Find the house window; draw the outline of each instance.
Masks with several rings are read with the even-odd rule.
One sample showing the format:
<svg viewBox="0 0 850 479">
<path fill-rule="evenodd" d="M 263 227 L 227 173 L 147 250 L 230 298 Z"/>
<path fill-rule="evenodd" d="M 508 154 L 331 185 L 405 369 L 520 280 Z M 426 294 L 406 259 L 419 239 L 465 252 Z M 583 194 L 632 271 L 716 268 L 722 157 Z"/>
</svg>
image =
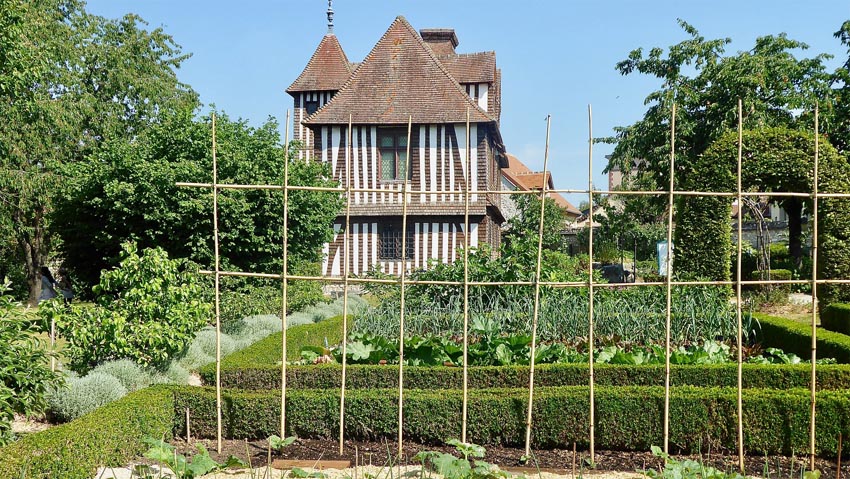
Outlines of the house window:
<svg viewBox="0 0 850 479">
<path fill-rule="evenodd" d="M 402 260 L 402 236 L 400 228 L 388 227 L 381 231 L 380 238 L 380 251 L 379 255 L 380 259 L 398 260 Z M 408 229 L 405 247 L 406 253 L 406 259 L 412 259 L 414 248 L 414 237 L 412 229 Z"/>
<path fill-rule="evenodd" d="M 407 129 L 378 129 L 380 155 L 381 159 L 381 179 L 387 181 L 410 179 L 412 178 L 412 173 L 407 156 Z"/>
<path fill-rule="evenodd" d="M 307 100 L 305 103 L 305 108 L 307 116 L 311 115 L 317 111 L 319 107 L 319 103 L 318 100 Z"/>
</svg>

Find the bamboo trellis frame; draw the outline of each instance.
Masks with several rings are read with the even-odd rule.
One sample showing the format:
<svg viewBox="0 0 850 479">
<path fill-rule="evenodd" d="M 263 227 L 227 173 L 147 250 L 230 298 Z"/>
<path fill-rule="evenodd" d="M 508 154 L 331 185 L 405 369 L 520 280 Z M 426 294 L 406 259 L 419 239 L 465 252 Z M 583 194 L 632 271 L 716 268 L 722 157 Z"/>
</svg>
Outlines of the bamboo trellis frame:
<svg viewBox="0 0 850 479">
<path fill-rule="evenodd" d="M 217 450 L 221 451 L 222 433 L 220 323 L 220 278 L 224 276 L 280 279 L 282 291 L 281 318 L 283 333 L 281 377 L 281 436 L 286 431 L 286 308 L 287 284 L 289 280 L 314 281 L 343 284 L 343 356 L 340 406 L 339 448 L 343 452 L 346 373 L 345 351 L 347 334 L 349 286 L 353 284 L 398 284 L 401 289 L 400 303 L 398 401 L 398 455 L 403 453 L 404 350 L 405 288 L 409 285 L 451 285 L 464 287 L 462 441 L 467 441 L 468 385 L 468 355 L 469 286 L 534 286 L 535 292 L 529 383 L 529 396 L 526 425 L 526 454 L 531 453 L 531 443 L 536 335 L 536 324 L 539 312 L 539 293 L 541 287 L 567 288 L 588 287 L 588 331 L 591 347 L 594 339 L 593 298 L 594 288 L 665 286 L 666 290 L 663 438 L 665 452 L 669 452 L 671 323 L 671 299 L 673 286 L 702 285 L 728 285 L 736 288 L 737 352 L 737 438 L 739 465 L 743 470 L 744 447 L 742 392 L 742 314 L 741 287 L 748 285 L 810 284 L 812 288 L 813 305 L 811 318 L 812 334 L 811 400 L 809 441 L 810 468 L 814 467 L 815 452 L 817 321 L 817 286 L 827 284 L 850 284 L 850 279 L 817 279 L 818 198 L 850 198 L 850 193 L 822 193 L 818 190 L 819 166 L 819 112 L 816 104 L 814 111 L 815 149 L 814 153 L 813 190 L 809 192 L 764 192 L 742 191 L 743 103 L 738 100 L 738 123 L 737 187 L 735 192 L 697 191 L 676 190 L 674 180 L 676 120 L 676 105 L 671 108 L 669 189 L 654 191 L 628 191 L 595 189 L 592 183 L 593 161 L 592 107 L 588 105 L 588 189 L 549 189 L 545 177 L 548 167 L 550 117 L 548 117 L 544 166 L 544 185 L 542 190 L 516 191 L 471 188 L 471 145 L 469 117 L 466 124 L 466 181 L 463 190 L 445 192 L 464 196 L 464 281 L 415 280 L 407 278 L 407 226 L 409 197 L 431 194 L 430 190 L 411 190 L 407 178 L 402 182 L 402 267 L 397 279 L 350 277 L 348 242 L 352 193 L 387 192 L 376 188 L 352 188 L 349 172 L 352 160 L 352 117 L 349 118 L 345 166 L 346 182 L 342 187 L 315 187 L 288 185 L 288 144 L 284 146 L 285 159 L 283 185 L 267 185 L 218 184 L 215 114 L 212 115 L 212 147 L 213 183 L 179 182 L 176 186 L 212 189 L 215 269 L 200 272 L 215 276 Z M 675 196 L 725 197 L 736 199 L 741 206 L 743 198 L 765 196 L 809 199 L 813 200 L 813 229 L 812 240 L 813 274 L 811 279 L 785 280 L 743 280 L 741 271 L 742 225 L 738 220 L 737 268 L 735 281 L 679 281 L 672 278 L 673 265 L 672 236 Z M 542 254 L 542 230 L 538 231 L 538 253 L 534 281 L 493 282 L 469 281 L 468 260 L 470 228 L 469 216 L 471 195 L 538 195 L 543 200 L 551 193 L 582 193 L 588 195 L 591 207 L 588 251 L 590 256 L 589 277 L 587 281 L 562 282 L 541 280 Z M 592 270 L 593 250 L 592 205 L 594 196 L 603 194 L 667 196 L 667 260 L 668 274 L 663 282 L 629 283 L 594 283 Z M 280 274 L 231 271 L 222 271 L 220 267 L 218 213 L 218 193 L 227 189 L 281 190 L 284 196 L 283 217 L 283 266 Z M 287 268 L 288 191 L 336 192 L 346 197 L 345 223 L 343 227 L 345 268 L 342 278 L 328 276 L 290 275 Z M 589 438 L 590 460 L 595 461 L 595 425 L 593 348 L 589 347 Z M 410 116 L 408 123 L 405 176 L 410 164 L 412 121 Z M 540 212 L 542 226 L 546 203 L 542 201 Z M 286 144 L 288 140 L 289 111 L 287 111 Z"/>
</svg>

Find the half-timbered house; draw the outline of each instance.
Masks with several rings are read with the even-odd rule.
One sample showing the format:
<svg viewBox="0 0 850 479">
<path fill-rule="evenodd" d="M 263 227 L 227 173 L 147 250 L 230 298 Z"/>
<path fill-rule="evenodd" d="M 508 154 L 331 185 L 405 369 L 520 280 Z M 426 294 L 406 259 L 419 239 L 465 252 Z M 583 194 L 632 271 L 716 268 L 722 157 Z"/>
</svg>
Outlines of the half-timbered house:
<svg viewBox="0 0 850 479">
<path fill-rule="evenodd" d="M 389 274 L 399 274 L 403 257 L 410 269 L 426 268 L 430 262 L 450 262 L 456 260 L 468 234 L 471 247 L 500 244 L 501 196 L 486 193 L 500 188 L 502 167 L 508 166 L 499 128 L 500 104 L 500 75 L 494 52 L 457 54 L 458 38 L 452 29 L 427 29 L 417 32 L 404 17 L 397 17 L 361 64 L 350 63 L 331 27 L 302 73 L 286 91 L 294 98 L 295 138 L 303 142 L 302 158 L 330 163 L 334 178 L 354 189 L 362 188 L 374 191 L 352 193 L 349 237 L 349 272 L 361 276 L 372 269 Z M 334 222 L 335 239 L 325 246 L 324 275 L 342 275 L 344 215 Z M 402 232 L 402 191 L 406 184 L 408 191 L 424 191 L 424 194 L 407 194 L 407 231 Z M 470 178 L 469 229 L 464 221 L 466 178 Z M 413 124 L 409 146 L 407 129 L 409 118 Z M 406 235 L 406 251 L 402 251 L 402 235 Z M 467 172 L 467 153 L 472 167 Z"/>
</svg>

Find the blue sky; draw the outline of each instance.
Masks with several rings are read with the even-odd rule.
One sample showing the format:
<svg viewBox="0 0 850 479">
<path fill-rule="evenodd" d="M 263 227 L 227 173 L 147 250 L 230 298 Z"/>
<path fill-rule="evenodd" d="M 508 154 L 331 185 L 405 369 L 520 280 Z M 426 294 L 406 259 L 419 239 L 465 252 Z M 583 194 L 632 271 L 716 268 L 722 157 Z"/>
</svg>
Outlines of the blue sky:
<svg viewBox="0 0 850 479">
<path fill-rule="evenodd" d="M 667 47 L 687 38 L 675 21 L 680 17 L 696 27 L 705 38 L 732 37 L 727 53 L 750 49 L 758 36 L 782 33 L 811 45 L 799 57 L 828 53 L 836 56 L 828 65 L 834 69 L 848 57 L 846 51 L 832 35 L 844 20 L 850 19 L 850 0 L 832 0 L 594 1 L 586 0 L 482 1 L 434 0 L 334 0 L 335 32 L 351 61 L 361 61 L 397 15 L 404 15 L 415 28 L 454 28 L 460 41 L 458 52 L 495 51 L 503 77 L 501 128 L 506 147 L 533 169 L 542 169 L 546 115 L 552 114 L 550 165 L 557 188 L 587 188 L 587 104 L 593 104 L 594 137 L 611 135 L 613 126 L 631 124 L 645 112 L 644 98 L 659 85 L 653 78 L 633 75 L 622 77 L 613 68 L 634 48 Z M 131 12 L 141 15 L 153 27 L 163 27 L 191 56 L 177 74 L 197 91 L 203 101 L 257 126 L 271 115 L 282 121 L 293 100 L 283 91 L 300 73 L 326 31 L 326 0 L 88 0 L 88 11 L 112 18 Z M 607 186 L 604 155 L 613 149 L 608 145 L 594 146 L 594 182 L 599 189 Z M 585 195 L 567 195 L 576 206 Z"/>
</svg>

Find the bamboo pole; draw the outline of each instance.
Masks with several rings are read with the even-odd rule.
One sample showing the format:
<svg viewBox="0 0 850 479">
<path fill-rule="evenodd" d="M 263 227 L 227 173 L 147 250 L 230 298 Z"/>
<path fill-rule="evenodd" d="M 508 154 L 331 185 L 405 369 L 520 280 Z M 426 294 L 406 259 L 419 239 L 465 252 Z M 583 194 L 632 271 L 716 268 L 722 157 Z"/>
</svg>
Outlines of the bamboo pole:
<svg viewBox="0 0 850 479">
<path fill-rule="evenodd" d="M 666 294 L 665 342 L 664 418 L 663 431 L 664 454 L 669 454 L 669 429 L 670 413 L 669 409 L 670 397 L 670 368 L 671 341 L 672 275 L 673 270 L 672 259 L 672 240 L 674 197 L 675 151 L 675 135 L 676 103 L 672 105 L 670 142 L 671 140 L 669 175 L 668 217 L 667 234 L 667 246 Z"/>
<path fill-rule="evenodd" d="M 219 243 L 218 213 L 217 160 L 216 129 L 216 117 L 214 111 L 211 116 L 212 126 L 212 147 L 213 181 L 212 187 L 213 195 L 214 249 L 215 277 L 214 281 L 215 293 L 214 303 L 215 311 L 216 337 L 216 401 L 217 423 L 217 452 L 221 454 L 222 446 L 222 410 L 221 387 L 221 335 L 220 312 L 220 266 Z"/>
<path fill-rule="evenodd" d="M 353 152 L 352 143 L 353 139 L 352 126 L 352 115 L 350 114 L 349 119 L 346 158 L 345 178 L 346 188 L 346 216 L 343 237 L 344 244 L 343 251 L 343 301 L 342 364 L 340 398 L 339 453 L 343 455 L 344 447 L 344 415 L 347 369 L 347 340 L 348 318 L 348 299 L 350 267 L 349 263 L 350 255 L 349 235 L 351 206 L 351 196 L 350 192 L 351 180 L 351 167 L 353 160 Z"/>
<path fill-rule="evenodd" d="M 527 459 L 531 454 L 531 436 L 533 403 L 535 360 L 537 341 L 537 329 L 539 318 L 540 288 L 540 280 L 542 265 L 542 245 L 544 225 L 545 203 L 547 195 L 547 176 L 551 120 L 551 115 L 547 115 L 546 140 L 544 154 L 543 179 L 543 186 L 540 191 L 540 216 L 539 220 L 537 253 L 535 274 L 534 299 L 530 356 L 529 385 L 529 395 L 526 422 L 526 431 L 525 454 Z"/>
<path fill-rule="evenodd" d="M 744 473 L 743 418 L 742 392 L 743 388 L 742 373 L 743 356 L 742 293 L 741 283 L 742 277 L 742 235 L 743 211 L 742 180 L 742 164 L 743 118 L 742 101 L 738 98 L 738 139 L 737 162 L 737 176 L 738 210 L 737 233 L 736 302 L 737 337 L 737 417 L 738 465 L 741 472 Z"/>
<path fill-rule="evenodd" d="M 470 236 L 468 232 L 470 229 L 469 214 L 470 192 L 471 170 L 472 165 L 470 147 L 471 147 L 470 132 L 470 109 L 467 107 L 466 124 L 466 162 L 467 166 L 466 171 L 464 199 L 465 203 L 464 210 L 464 223 L 465 227 L 464 242 L 464 275 L 463 288 L 464 292 L 463 323 L 463 372 L 462 395 L 462 442 L 467 442 L 468 398 L 468 343 L 469 313 L 469 260 Z"/>
<path fill-rule="evenodd" d="M 407 233 L 408 179 L 410 163 L 410 156 L 412 129 L 412 115 L 410 115 L 408 124 L 406 158 L 405 156 L 404 178 L 402 185 L 402 237 L 401 258 L 402 264 L 400 275 L 400 326 L 399 349 L 399 376 L 398 385 L 399 389 L 398 414 L 398 447 L 399 465 L 403 452 L 403 378 L 404 344 L 405 300 L 405 284 L 407 273 Z"/>
<path fill-rule="evenodd" d="M 588 105 L 588 185 L 589 213 L 589 231 L 588 250 L 589 254 L 588 277 L 587 285 L 589 298 L 588 309 L 588 341 L 589 363 L 589 446 L 591 463 L 595 463 L 595 391 L 594 368 L 594 300 L 593 264 L 593 185 L 592 181 L 593 161 L 592 105 Z"/>
<path fill-rule="evenodd" d="M 282 264 L 281 287 L 282 292 L 281 307 L 281 318 L 282 335 L 281 344 L 282 348 L 281 367 L 281 401 L 280 434 L 281 439 L 286 437 L 286 398 L 287 376 L 287 330 L 288 274 L 288 192 L 289 138 L 290 111 L 287 110 L 286 117 L 284 141 L 283 216 L 282 247 Z"/>
<path fill-rule="evenodd" d="M 816 437 L 816 393 L 817 381 L 816 374 L 817 366 L 816 362 L 817 356 L 817 325 L 818 314 L 817 291 L 818 245 L 818 216 L 819 146 L 819 106 L 816 101 L 814 116 L 814 128 L 815 132 L 814 147 L 813 186 L 813 211 L 812 234 L 812 299 L 811 330 L 812 334 L 811 345 L 812 350 L 811 361 L 811 397 L 810 420 L 810 470 L 815 471 Z"/>
</svg>

